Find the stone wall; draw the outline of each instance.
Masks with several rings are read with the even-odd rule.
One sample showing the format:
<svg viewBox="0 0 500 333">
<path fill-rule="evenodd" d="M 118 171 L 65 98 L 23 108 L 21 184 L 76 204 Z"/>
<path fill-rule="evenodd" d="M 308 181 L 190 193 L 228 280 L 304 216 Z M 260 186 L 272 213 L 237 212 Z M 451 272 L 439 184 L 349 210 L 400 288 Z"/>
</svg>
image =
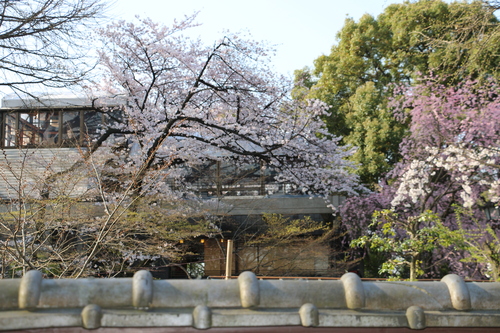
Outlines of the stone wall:
<svg viewBox="0 0 500 333">
<path fill-rule="evenodd" d="M 154 280 L 148 271 L 139 271 L 131 278 L 103 279 L 44 279 L 39 271 L 30 271 L 22 279 L 0 280 L 0 331 L 42 328 L 81 327 L 88 329 L 111 328 L 166 328 L 227 329 L 272 327 L 279 328 L 342 328 L 355 327 L 361 329 L 428 329 L 435 332 L 439 328 L 455 331 L 471 328 L 467 332 L 486 332 L 493 327 L 500 328 L 500 282 L 465 282 L 457 275 L 447 275 L 441 281 L 427 282 L 392 282 L 362 281 L 355 273 L 347 273 L 339 280 L 260 280 L 251 272 L 243 273 L 235 280 Z"/>
</svg>

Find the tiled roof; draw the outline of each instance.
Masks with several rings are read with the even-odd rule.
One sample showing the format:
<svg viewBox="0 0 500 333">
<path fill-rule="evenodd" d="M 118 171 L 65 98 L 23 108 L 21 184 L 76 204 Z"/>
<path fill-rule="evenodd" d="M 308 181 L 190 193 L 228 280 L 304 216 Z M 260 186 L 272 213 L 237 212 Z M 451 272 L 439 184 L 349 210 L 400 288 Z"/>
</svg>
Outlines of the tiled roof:
<svg viewBox="0 0 500 333">
<path fill-rule="evenodd" d="M 131 278 L 101 279 L 44 279 L 39 271 L 30 271 L 21 279 L 0 279 L 0 330 L 20 330 L 51 327 L 82 327 L 90 329 L 102 327 L 191 327 L 202 329 L 217 327 L 297 326 L 314 327 L 408 327 L 412 329 L 421 329 L 428 327 L 500 327 L 500 282 L 465 282 L 456 275 L 448 275 L 440 281 L 428 282 L 394 282 L 362 281 L 355 273 L 347 273 L 339 280 L 259 280 L 252 272 L 244 272 L 235 280 L 154 280 L 148 271 L 139 271 Z"/>
<path fill-rule="evenodd" d="M 114 106 L 124 104 L 125 100 L 124 96 L 110 96 L 106 95 L 88 96 L 84 94 L 77 94 L 67 91 L 68 92 L 57 94 L 46 94 L 42 93 L 28 94 L 22 94 L 14 93 L 6 95 L 1 99 L 1 105 L 0 110 L 22 109 L 57 108 L 90 107 L 94 105 L 94 103 L 98 106 Z"/>
</svg>

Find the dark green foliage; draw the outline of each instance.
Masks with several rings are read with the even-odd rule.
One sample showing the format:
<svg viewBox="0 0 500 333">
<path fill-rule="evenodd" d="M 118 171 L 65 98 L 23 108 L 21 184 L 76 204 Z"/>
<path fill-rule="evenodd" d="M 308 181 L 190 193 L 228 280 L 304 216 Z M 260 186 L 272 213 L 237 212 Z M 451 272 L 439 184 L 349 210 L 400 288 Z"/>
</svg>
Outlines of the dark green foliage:
<svg viewBox="0 0 500 333">
<path fill-rule="evenodd" d="M 399 160 L 399 145 L 406 132 L 407 125 L 397 122 L 387 105 L 394 92 L 394 84 L 411 83 L 414 78 L 424 73 L 432 72 L 436 75 L 448 75 L 451 81 L 455 82 L 469 76 L 478 77 L 489 75 L 497 75 L 500 50 L 500 35 L 498 21 L 493 14 L 493 9 L 480 1 L 447 3 L 440 0 L 422 0 L 390 5 L 376 18 L 367 14 L 356 21 L 351 18 L 346 19 L 344 27 L 337 35 L 336 43 L 332 48 L 330 54 L 321 56 L 315 60 L 313 70 L 304 69 L 296 72 L 296 86 L 293 98 L 317 98 L 331 105 L 330 114 L 324 119 L 331 134 L 343 137 L 343 143 L 357 147 L 358 151 L 351 159 L 361 165 L 357 171 L 365 184 L 372 186 Z"/>
</svg>

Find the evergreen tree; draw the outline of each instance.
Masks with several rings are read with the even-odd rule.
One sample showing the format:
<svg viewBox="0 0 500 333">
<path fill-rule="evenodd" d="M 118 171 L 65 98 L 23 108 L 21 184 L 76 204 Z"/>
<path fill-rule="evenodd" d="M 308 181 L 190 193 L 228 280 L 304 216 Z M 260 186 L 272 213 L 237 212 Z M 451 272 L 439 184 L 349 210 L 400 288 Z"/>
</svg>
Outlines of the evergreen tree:
<svg viewBox="0 0 500 333">
<path fill-rule="evenodd" d="M 343 28 L 337 35 L 337 41 L 330 54 L 321 56 L 315 60 L 313 70 L 304 69 L 296 72 L 294 98 L 317 98 L 330 105 L 329 113 L 324 119 L 331 134 L 344 137 L 342 143 L 358 147 L 351 159 L 360 165 L 357 171 L 364 183 L 373 187 L 381 178 L 400 158 L 399 145 L 407 130 L 407 124 L 396 121 L 387 106 L 388 99 L 394 95 L 393 84 L 413 82 L 415 77 L 423 73 L 432 72 L 437 75 L 446 74 L 452 84 L 466 77 L 481 77 L 498 74 L 498 55 L 500 50 L 498 21 L 493 13 L 496 7 L 481 1 L 447 3 L 441 0 L 421 0 L 391 5 L 376 18 L 367 14 L 358 21 L 348 17 Z"/>
</svg>

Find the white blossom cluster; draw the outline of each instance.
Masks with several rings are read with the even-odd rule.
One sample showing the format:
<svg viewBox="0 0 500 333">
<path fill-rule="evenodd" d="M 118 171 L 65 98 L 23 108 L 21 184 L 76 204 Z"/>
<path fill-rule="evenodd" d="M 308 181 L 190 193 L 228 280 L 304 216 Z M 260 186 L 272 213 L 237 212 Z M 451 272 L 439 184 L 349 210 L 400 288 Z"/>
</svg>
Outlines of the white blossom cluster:
<svg viewBox="0 0 500 333">
<path fill-rule="evenodd" d="M 416 204 L 421 198 L 427 194 L 429 190 L 427 186 L 429 181 L 429 166 L 428 161 L 413 160 L 410 164 L 407 170 L 403 174 L 401 178 L 401 182 L 391 203 L 394 208 L 402 204 L 409 198 L 413 204 Z"/>
<path fill-rule="evenodd" d="M 500 151 L 493 147 L 478 147 L 474 149 L 469 148 L 460 143 L 456 143 L 441 149 L 434 147 L 426 147 L 425 150 L 429 156 L 424 160 L 415 160 L 411 162 L 409 167 L 403 174 L 397 191 L 392 203 L 393 208 L 398 206 L 408 198 L 415 204 L 420 201 L 432 191 L 429 187 L 430 179 L 434 176 L 437 169 L 441 169 L 446 170 L 453 182 L 461 187 L 459 194 L 465 207 L 472 207 L 477 201 L 479 195 L 483 195 L 486 200 L 493 203 L 498 203 L 500 200 L 500 190 L 499 167 L 498 162 L 500 158 Z M 476 193 L 473 189 L 476 185 L 485 190 L 480 193 Z"/>
</svg>

